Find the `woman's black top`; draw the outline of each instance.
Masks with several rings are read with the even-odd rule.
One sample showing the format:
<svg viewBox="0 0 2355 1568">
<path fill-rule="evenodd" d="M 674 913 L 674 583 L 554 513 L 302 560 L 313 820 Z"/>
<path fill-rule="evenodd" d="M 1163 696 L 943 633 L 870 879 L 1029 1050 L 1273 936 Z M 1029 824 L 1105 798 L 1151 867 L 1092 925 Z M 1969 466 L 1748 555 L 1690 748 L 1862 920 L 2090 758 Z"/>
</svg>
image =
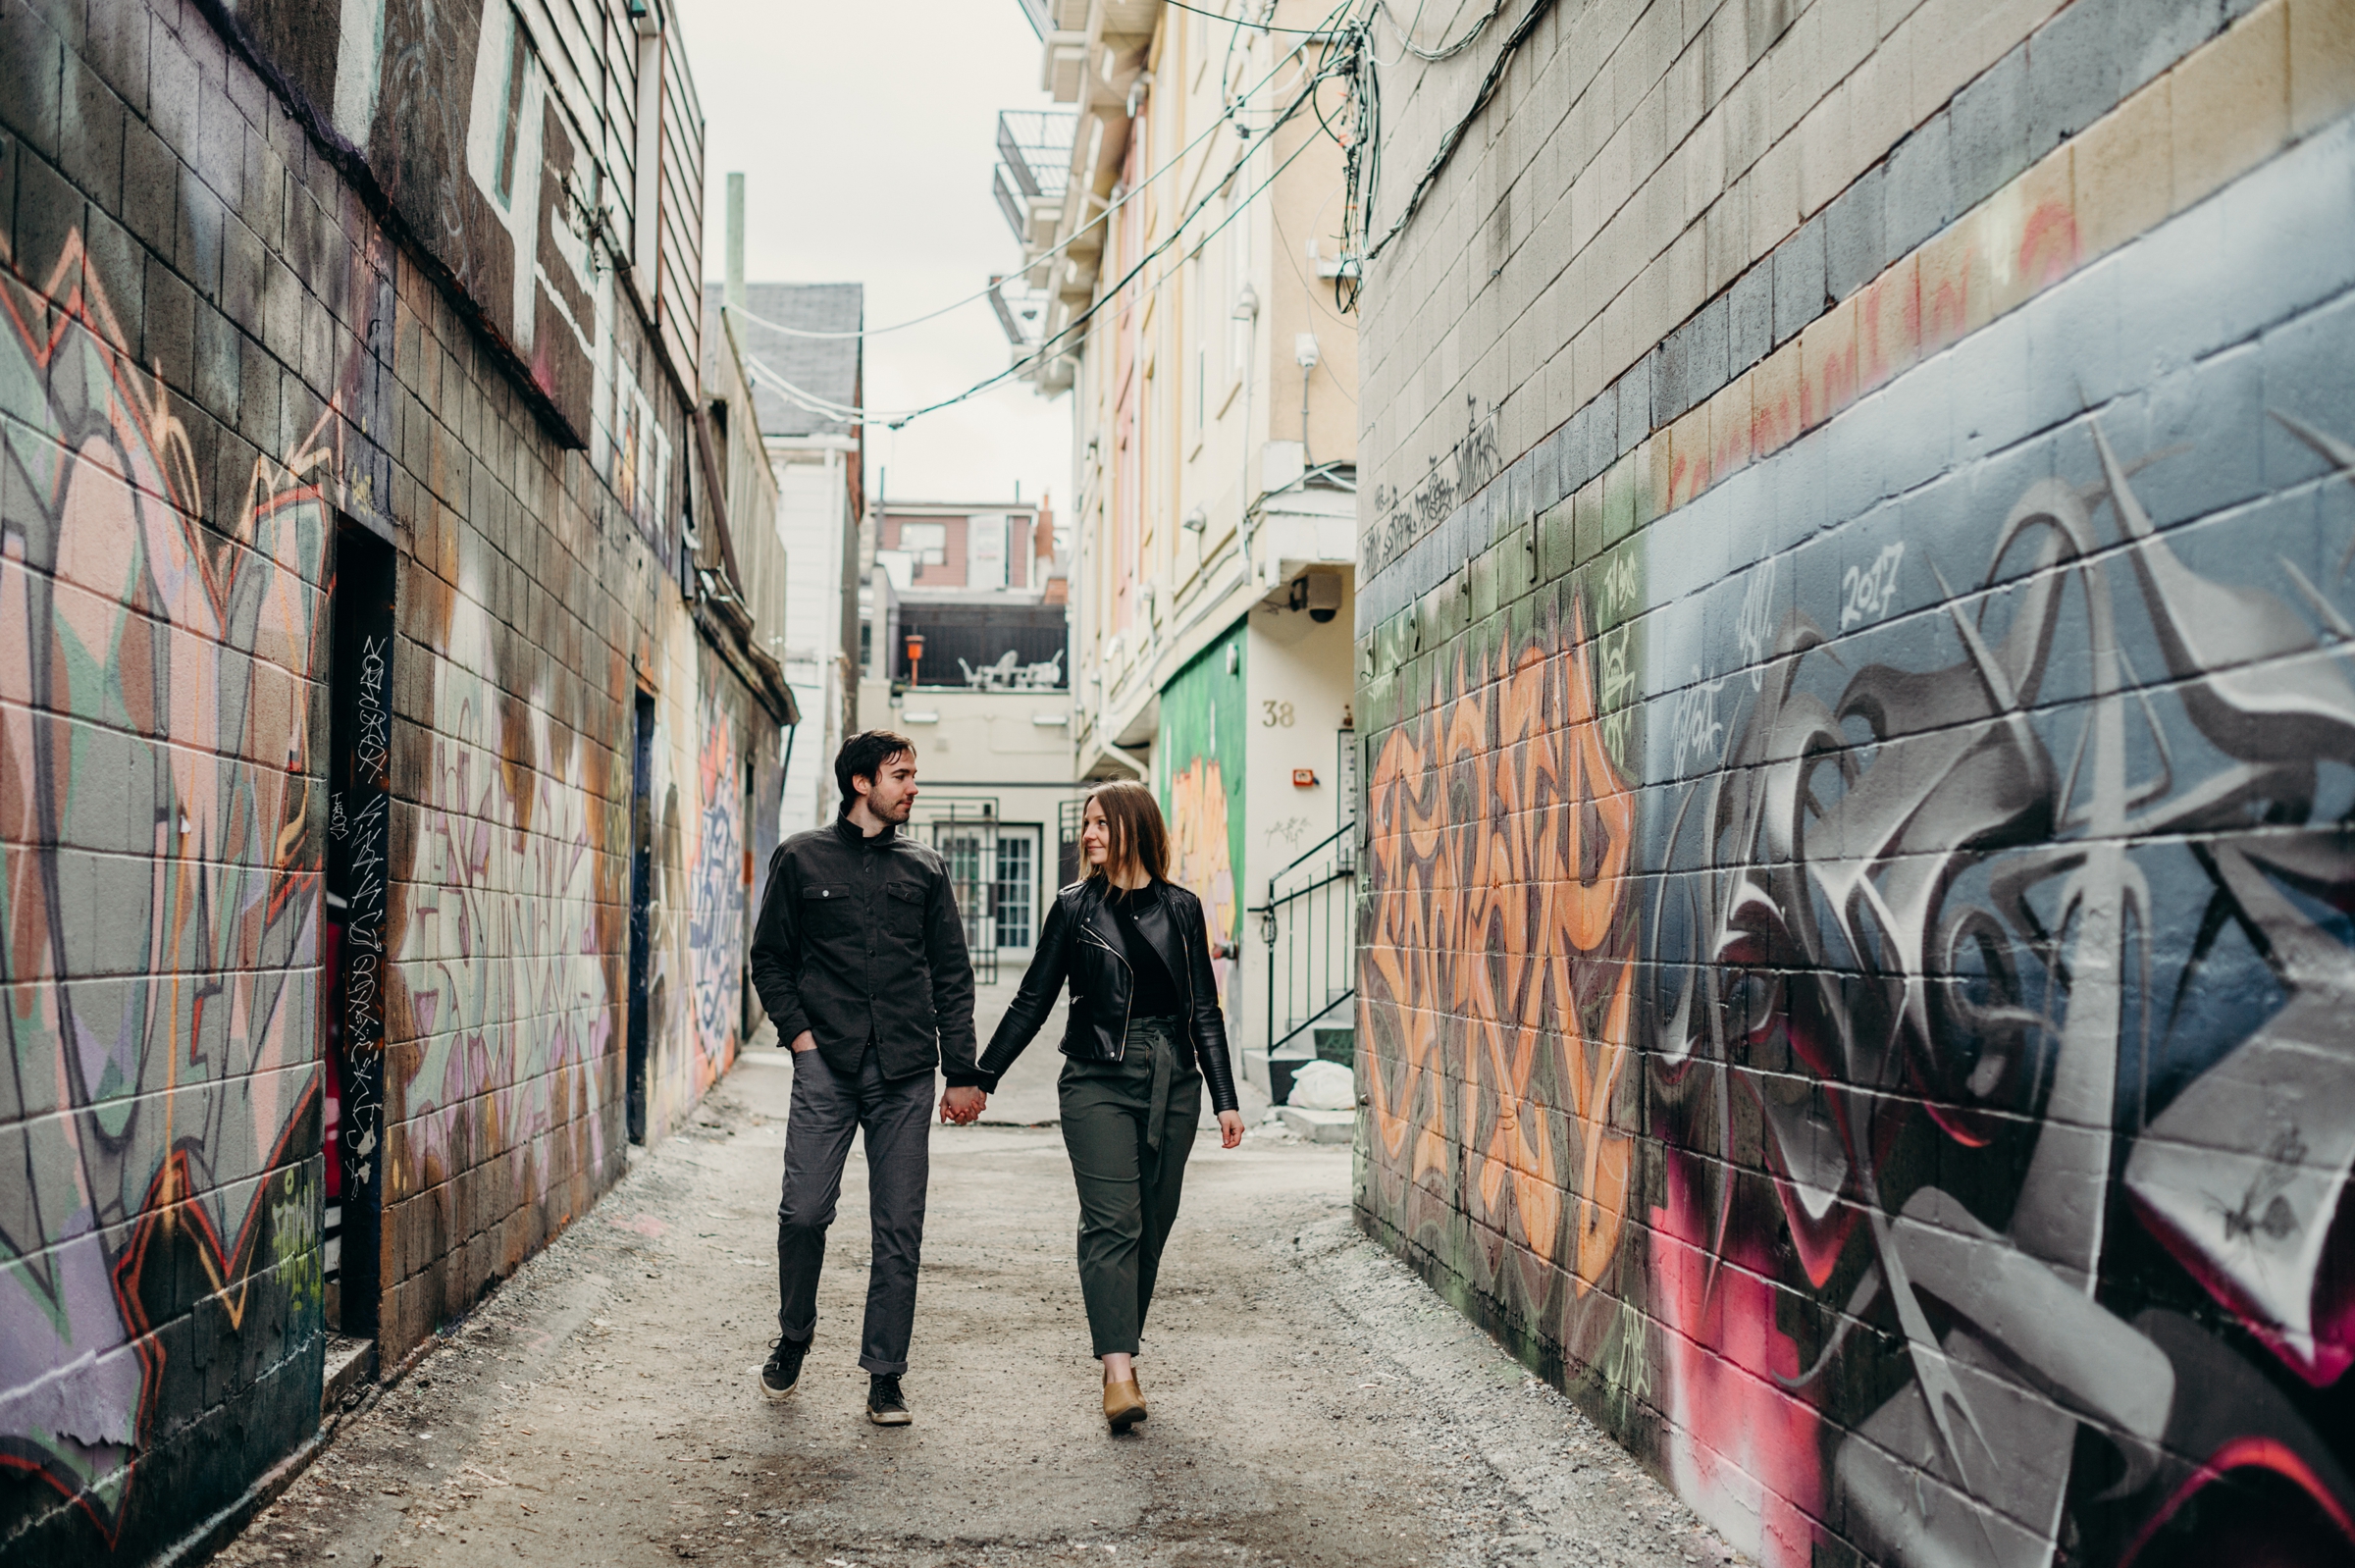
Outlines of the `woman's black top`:
<svg viewBox="0 0 2355 1568">
<path fill-rule="evenodd" d="M 1176 983 L 1154 945 L 1141 933 L 1136 922 L 1137 914 L 1162 902 L 1159 882 L 1149 882 L 1146 886 L 1126 893 L 1115 892 L 1105 901 L 1119 927 L 1133 975 L 1131 1019 L 1176 1018 L 1183 1012 Z"/>
</svg>

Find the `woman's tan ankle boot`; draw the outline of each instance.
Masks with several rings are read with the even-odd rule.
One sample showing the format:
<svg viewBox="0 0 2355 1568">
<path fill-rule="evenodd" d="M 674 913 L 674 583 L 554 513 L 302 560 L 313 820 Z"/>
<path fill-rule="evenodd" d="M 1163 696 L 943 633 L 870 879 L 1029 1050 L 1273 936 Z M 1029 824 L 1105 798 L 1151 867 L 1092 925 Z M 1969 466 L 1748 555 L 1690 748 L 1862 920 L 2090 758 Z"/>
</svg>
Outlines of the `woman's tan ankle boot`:
<svg viewBox="0 0 2355 1568">
<path fill-rule="evenodd" d="M 1139 1385 L 1134 1377 L 1115 1382 L 1108 1380 L 1104 1385 L 1103 1402 L 1105 1415 L 1112 1433 L 1119 1434 L 1146 1418 L 1148 1413 Z"/>
</svg>

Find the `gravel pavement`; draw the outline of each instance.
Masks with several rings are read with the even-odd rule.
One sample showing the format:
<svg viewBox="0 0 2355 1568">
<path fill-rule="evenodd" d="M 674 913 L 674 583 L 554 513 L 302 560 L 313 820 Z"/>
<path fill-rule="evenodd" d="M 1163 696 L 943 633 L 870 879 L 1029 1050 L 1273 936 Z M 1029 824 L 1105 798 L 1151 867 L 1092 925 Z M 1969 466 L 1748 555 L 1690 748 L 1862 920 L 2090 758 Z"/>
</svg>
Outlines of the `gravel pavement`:
<svg viewBox="0 0 2355 1568">
<path fill-rule="evenodd" d="M 864 1162 L 854 1151 L 829 1250 L 817 1336 L 797 1396 L 774 1407 L 758 1398 L 755 1374 L 775 1332 L 774 1209 L 793 1067 L 778 1051 L 755 1050 L 712 1091 L 687 1130 L 634 1161 L 618 1187 L 459 1323 L 393 1387 L 359 1397 L 324 1455 L 217 1560 L 423 1568 L 493 1563 L 651 1564 L 696 1559 L 855 1568 L 1040 1562 L 1161 1565 L 1718 1564 L 1733 1554 L 1558 1395 L 1541 1384 L 1349 1224 L 1349 1153 L 1259 1127 L 1232 1153 L 1202 1134 L 1138 1370 L 1153 1415 L 1128 1437 L 1105 1434 L 1073 1260 L 1076 1206 L 1059 1132 L 1019 1124 L 937 1129 L 906 1429 L 869 1426 L 856 1355 L 867 1248 Z M 1042 1045 L 1021 1071 L 1051 1083 L 1055 1054 Z"/>
</svg>

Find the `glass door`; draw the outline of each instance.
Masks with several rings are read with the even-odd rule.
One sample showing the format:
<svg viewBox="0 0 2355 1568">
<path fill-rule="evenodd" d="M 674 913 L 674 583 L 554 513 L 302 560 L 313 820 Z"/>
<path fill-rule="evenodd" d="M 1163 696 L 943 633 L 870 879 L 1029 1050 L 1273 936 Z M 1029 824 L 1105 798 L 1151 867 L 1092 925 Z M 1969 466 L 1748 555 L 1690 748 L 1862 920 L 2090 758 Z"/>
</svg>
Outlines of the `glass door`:
<svg viewBox="0 0 2355 1568">
<path fill-rule="evenodd" d="M 977 984 L 993 984 L 997 976 L 995 900 L 996 826 L 991 822 L 950 820 L 933 823 L 933 843 L 946 862 Z"/>
<path fill-rule="evenodd" d="M 1027 950 L 1033 945 L 1037 918 L 1037 891 L 1039 861 L 1039 828 L 1027 826 L 1000 825 L 996 830 L 994 848 L 994 934 L 996 947 Z"/>
</svg>

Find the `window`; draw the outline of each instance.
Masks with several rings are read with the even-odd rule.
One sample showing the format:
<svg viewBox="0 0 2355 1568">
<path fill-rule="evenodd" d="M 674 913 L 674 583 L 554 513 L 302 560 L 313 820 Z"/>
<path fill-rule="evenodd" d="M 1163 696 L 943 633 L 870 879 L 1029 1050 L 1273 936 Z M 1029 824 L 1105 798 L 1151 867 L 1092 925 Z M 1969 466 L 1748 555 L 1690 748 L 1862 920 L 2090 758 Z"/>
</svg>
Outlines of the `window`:
<svg viewBox="0 0 2355 1568">
<path fill-rule="evenodd" d="M 898 527 L 899 548 L 913 554 L 921 565 L 945 565 L 947 525 L 941 522 L 901 522 Z"/>
<path fill-rule="evenodd" d="M 995 945 L 1002 948 L 1030 947 L 1034 843 L 1023 829 L 1001 829 L 995 845 L 996 857 L 994 900 L 996 915 Z"/>
<path fill-rule="evenodd" d="M 1197 445 L 1207 425 L 1207 340 L 1210 324 L 1206 311 L 1205 262 L 1198 250 L 1186 263 L 1186 289 L 1184 299 L 1183 329 L 1196 344 L 1195 365 L 1191 367 L 1193 386 L 1191 433 Z"/>
<path fill-rule="evenodd" d="M 1228 191 L 1228 210 L 1232 216 L 1227 228 L 1229 294 L 1226 304 L 1230 317 L 1230 384 L 1240 380 L 1248 371 L 1254 320 L 1239 310 L 1246 289 L 1252 287 L 1250 231 L 1252 216 L 1243 183 L 1245 177 L 1238 174 Z"/>
<path fill-rule="evenodd" d="M 515 166 L 521 126 L 521 114 L 526 84 L 534 64 L 532 49 L 524 28 L 519 20 L 510 15 L 509 22 L 511 35 L 495 180 L 497 198 L 503 204 L 511 203 L 514 190 Z"/>
</svg>

